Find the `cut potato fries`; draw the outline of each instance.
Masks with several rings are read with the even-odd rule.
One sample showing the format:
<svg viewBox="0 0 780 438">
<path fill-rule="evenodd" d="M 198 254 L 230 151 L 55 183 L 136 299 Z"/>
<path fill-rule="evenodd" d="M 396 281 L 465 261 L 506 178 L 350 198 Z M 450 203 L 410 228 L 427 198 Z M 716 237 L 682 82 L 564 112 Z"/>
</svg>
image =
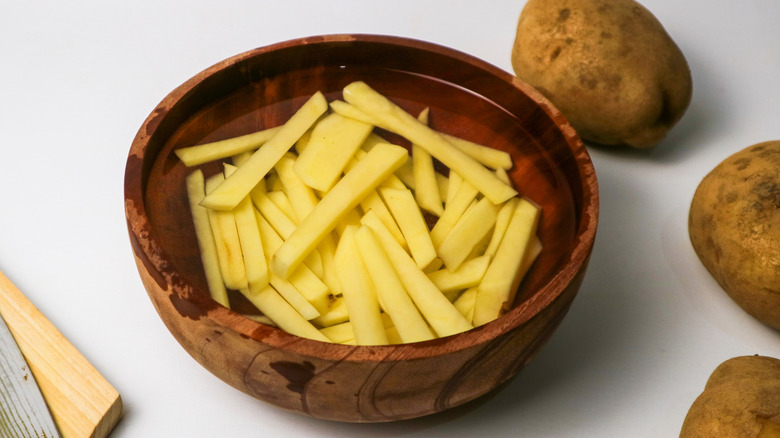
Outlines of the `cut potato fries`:
<svg viewBox="0 0 780 438">
<path fill-rule="evenodd" d="M 397 275 L 401 280 L 408 293 L 428 323 L 440 337 L 448 336 L 468 330 L 473 326 L 453 307 L 451 303 L 445 296 L 422 271 L 416 265 L 412 259 L 397 243 L 377 218 L 369 213 L 363 216 L 364 224 L 372 230 L 381 244 Z"/>
<path fill-rule="evenodd" d="M 269 284 L 269 280 L 268 267 L 265 255 L 258 225 L 250 197 L 245 197 L 237 206 L 233 212 L 247 279 L 248 287 L 248 291 L 253 294 L 258 293 L 262 289 Z M 235 166 L 225 164 L 225 172 L 226 177 L 230 174 L 235 171 Z"/>
<path fill-rule="evenodd" d="M 202 262 L 209 290 L 213 299 L 224 306 L 229 306 L 227 292 L 220 269 L 216 243 L 213 234 L 207 209 L 199 205 L 200 201 L 205 197 L 205 181 L 202 171 L 198 169 L 187 176 L 186 180 L 189 202 Z"/>
<path fill-rule="evenodd" d="M 393 217 L 400 228 L 410 252 L 418 267 L 424 270 L 430 266 L 438 256 L 432 242 L 425 220 L 411 191 L 407 189 L 382 188 L 380 192 Z"/>
<path fill-rule="evenodd" d="M 228 178 L 207 195 L 200 203 L 205 207 L 220 210 L 229 210 L 235 207 L 268 172 L 278 161 L 327 109 L 327 102 L 321 93 L 316 93 L 279 129 L 271 139 L 255 152 Z"/>
<path fill-rule="evenodd" d="M 334 185 L 354 153 L 366 139 L 373 129 L 372 125 L 354 119 L 343 117 L 335 113 L 330 113 L 321 120 L 311 131 L 305 150 L 300 155 L 295 164 L 295 171 L 308 186 L 321 191 L 327 191 Z"/>
<path fill-rule="evenodd" d="M 356 345 L 380 345 L 423 341 L 460 333 L 498 318 L 510 307 L 519 284 L 543 248 L 536 232 L 542 210 L 532 201 L 518 195 L 507 172 L 513 165 L 510 154 L 438 131 L 428 124 L 429 108 L 416 118 L 364 83 L 356 81 L 344 88 L 344 101 L 327 102 L 318 91 L 282 125 L 235 138 L 175 150 L 186 167 L 222 160 L 223 171 L 205 178 L 204 169 L 194 168 L 186 178 L 189 204 L 209 293 L 216 302 L 230 308 L 232 294 L 241 294 L 272 324 L 294 335 L 322 341 Z M 382 129 L 405 138 L 411 146 L 407 149 L 381 138 Z"/>
<path fill-rule="evenodd" d="M 311 212 L 303 220 L 285 243 L 277 250 L 272 259 L 271 269 L 285 279 L 293 271 L 320 241 L 334 229 L 339 221 L 409 157 L 405 149 L 399 146 L 384 143 L 375 147 L 327 193 Z"/>
<path fill-rule="evenodd" d="M 375 236 L 373 229 L 361 226 L 355 233 L 355 243 L 367 265 L 373 267 L 369 272 L 384 311 L 389 314 L 404 343 L 422 341 L 434 338 L 434 335 L 404 286 L 400 277 L 388 255 Z M 398 243 L 390 237 L 393 243 Z"/>
<path fill-rule="evenodd" d="M 443 207 L 432 156 L 428 153 L 426 149 L 416 144 L 412 144 L 412 157 L 413 175 L 415 183 L 415 199 L 421 208 L 440 217 L 443 212 Z M 427 107 L 418 117 L 419 121 L 427 125 L 429 110 Z"/>
<path fill-rule="evenodd" d="M 340 281 L 343 286 L 343 294 L 352 325 L 354 341 L 359 345 L 381 345 L 389 343 L 387 337 L 381 315 L 376 290 L 355 243 L 354 237 L 358 228 L 355 224 L 347 227 L 341 238 L 335 256 L 335 267 Z"/>
<path fill-rule="evenodd" d="M 501 203 L 517 195 L 517 191 L 502 181 L 488 169 L 453 145 L 440 134 L 421 122 L 380 94 L 363 82 L 353 82 L 344 88 L 344 99 L 366 112 L 374 119 L 384 126 L 423 148 L 449 168 L 459 173 L 463 178 L 467 180 L 494 203 Z"/>
<path fill-rule="evenodd" d="M 526 199 L 521 199 L 517 204 L 501 242 L 491 263 L 478 287 L 474 310 L 473 321 L 474 325 L 482 325 L 495 319 L 495 315 L 504 311 L 513 301 L 518 284 L 529 264 L 523 262 L 533 246 L 534 234 L 539 218 L 539 209 L 532 203 Z"/>
<path fill-rule="evenodd" d="M 221 211 L 208 209 L 207 212 L 212 232 L 216 245 L 218 260 L 225 286 L 230 289 L 239 290 L 248 287 L 245 266 L 239 237 L 234 215 L 232 211 Z M 206 195 L 224 180 L 224 173 L 218 173 L 208 178 L 205 183 L 205 189 Z"/>
<path fill-rule="evenodd" d="M 281 127 L 275 127 L 245 135 L 205 144 L 177 149 L 175 153 L 180 160 L 187 166 L 194 166 L 208 162 L 231 157 L 247 152 L 254 151 L 274 136 Z"/>
</svg>

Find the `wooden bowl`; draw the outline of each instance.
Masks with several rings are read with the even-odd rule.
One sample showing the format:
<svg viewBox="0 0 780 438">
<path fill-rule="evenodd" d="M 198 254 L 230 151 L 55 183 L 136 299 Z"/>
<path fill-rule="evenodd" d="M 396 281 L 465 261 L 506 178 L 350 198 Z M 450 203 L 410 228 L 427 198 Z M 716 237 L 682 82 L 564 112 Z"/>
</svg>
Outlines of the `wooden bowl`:
<svg viewBox="0 0 780 438">
<path fill-rule="evenodd" d="M 187 352 L 203 366 L 233 387 L 279 407 L 319 418 L 349 422 L 382 422 L 413 418 L 443 411 L 484 395 L 512 378 L 544 345 L 564 317 L 583 279 L 596 233 L 598 214 L 598 190 L 594 169 L 584 145 L 565 119 L 541 94 L 504 71 L 468 55 L 430 43 L 395 37 L 363 35 L 331 35 L 294 40 L 252 50 L 224 60 L 193 77 L 164 98 L 142 125 L 130 148 L 125 175 L 125 207 L 130 239 L 141 279 L 160 317 Z M 329 100 L 340 97 L 340 89 L 354 80 L 362 80 L 413 113 L 430 106 L 432 127 L 510 152 L 516 164 L 509 175 L 521 192 L 543 206 L 539 235 L 545 248 L 520 286 L 513 309 L 495 321 L 461 334 L 419 343 L 388 346 L 352 346 L 324 343 L 297 337 L 245 317 L 240 313 L 253 311 L 235 293 L 231 299 L 236 311 L 222 307 L 208 296 L 188 207 L 183 177 L 189 172 L 172 152 L 176 148 L 248 133 L 283 123 L 312 93 L 321 90 Z M 218 168 L 203 166 L 204 172 L 214 172 Z"/>
</svg>

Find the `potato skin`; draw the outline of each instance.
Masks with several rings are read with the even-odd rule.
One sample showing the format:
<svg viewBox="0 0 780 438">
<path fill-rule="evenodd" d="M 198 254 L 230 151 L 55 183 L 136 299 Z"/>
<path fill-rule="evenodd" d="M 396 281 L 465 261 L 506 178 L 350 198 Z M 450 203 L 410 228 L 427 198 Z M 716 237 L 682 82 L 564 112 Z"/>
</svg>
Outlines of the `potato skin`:
<svg viewBox="0 0 780 438">
<path fill-rule="evenodd" d="M 691 406 L 686 416 L 681 429 L 680 438 L 763 438 L 778 437 L 780 432 L 780 360 L 770 357 L 757 355 L 736 357 L 723 362 L 713 372 L 707 382 L 704 389 Z"/>
<path fill-rule="evenodd" d="M 748 313 L 769 326 L 780 330 L 780 141 L 769 141 L 750 146 L 728 157 L 703 178 L 694 195 L 690 206 L 688 227 L 692 245 L 703 264 L 728 295 Z"/>
<path fill-rule="evenodd" d="M 643 6 L 632 0 L 528 0 L 520 16 L 511 58 L 513 69 L 518 77 L 538 89 L 562 112 L 584 140 L 605 145 L 627 145 L 639 148 L 651 147 L 660 142 L 684 114 L 692 97 L 692 80 L 690 70 L 685 57 L 657 19 Z"/>
</svg>

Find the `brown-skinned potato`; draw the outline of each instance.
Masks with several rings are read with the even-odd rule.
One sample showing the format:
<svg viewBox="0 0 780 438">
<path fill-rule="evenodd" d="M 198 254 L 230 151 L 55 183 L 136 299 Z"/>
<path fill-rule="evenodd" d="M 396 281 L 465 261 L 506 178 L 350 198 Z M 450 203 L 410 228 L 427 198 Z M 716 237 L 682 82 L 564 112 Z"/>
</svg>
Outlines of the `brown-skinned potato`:
<svg viewBox="0 0 780 438">
<path fill-rule="evenodd" d="M 768 141 L 748 147 L 728 157 L 703 178 L 694 195 L 690 206 L 688 227 L 692 246 L 703 264 L 729 296 L 749 314 L 773 328 L 780 330 L 780 141 Z"/>
<path fill-rule="evenodd" d="M 692 97 L 692 80 L 689 66 L 681 51 L 656 18 L 645 8 L 633 0 L 529 0 L 521 13 L 511 57 L 513 69 L 518 77 L 538 89 L 561 111 L 584 140 L 605 145 L 626 145 L 646 149 L 659 143 L 684 114 Z"/>
<path fill-rule="evenodd" d="M 770 357 L 757 355 L 736 357 L 728 360 L 719 365 L 710 376 L 703 391 L 692 404 L 686 416 L 681 429 L 680 438 L 780 438 L 780 360 Z"/>
</svg>

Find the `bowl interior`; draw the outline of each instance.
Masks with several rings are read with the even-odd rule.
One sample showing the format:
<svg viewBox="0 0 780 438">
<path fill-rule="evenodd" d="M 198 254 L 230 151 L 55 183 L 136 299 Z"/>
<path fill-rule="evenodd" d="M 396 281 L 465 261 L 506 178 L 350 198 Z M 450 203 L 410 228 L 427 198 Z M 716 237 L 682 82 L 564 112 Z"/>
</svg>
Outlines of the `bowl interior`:
<svg viewBox="0 0 780 438">
<path fill-rule="evenodd" d="M 184 178 L 192 169 L 185 167 L 172 152 L 178 148 L 231 137 L 282 124 L 313 92 L 322 91 L 329 100 L 340 99 L 342 88 L 353 81 L 362 80 L 415 115 L 425 107 L 430 107 L 430 123 L 435 129 L 509 152 L 516 165 L 508 172 L 518 191 L 541 206 L 543 212 L 538 234 L 545 248 L 521 285 L 515 305 L 527 300 L 552 280 L 571 259 L 582 226 L 583 194 L 583 176 L 572 148 L 580 140 L 562 134 L 560 124 L 566 123 L 539 95 L 502 71 L 464 54 L 418 41 L 384 37 L 329 36 L 283 43 L 238 55 L 208 69 L 181 86 L 164 100 L 145 125 L 148 134 L 141 167 L 145 210 L 151 229 L 167 260 L 166 267 L 205 295 L 207 290 L 187 201 Z M 232 293 L 231 304 L 238 312 L 253 313 L 258 312 L 237 293 Z M 207 164 L 201 167 L 207 175 L 220 171 L 219 165 Z M 390 136 L 391 141 L 408 146 L 403 139 Z"/>
</svg>

